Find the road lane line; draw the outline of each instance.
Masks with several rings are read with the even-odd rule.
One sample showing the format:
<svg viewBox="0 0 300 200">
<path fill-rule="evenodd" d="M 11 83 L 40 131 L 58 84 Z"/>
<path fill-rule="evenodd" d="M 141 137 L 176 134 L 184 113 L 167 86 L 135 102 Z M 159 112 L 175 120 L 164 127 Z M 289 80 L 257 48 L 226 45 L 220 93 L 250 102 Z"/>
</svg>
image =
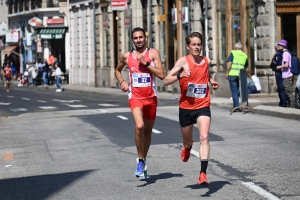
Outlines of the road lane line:
<svg viewBox="0 0 300 200">
<path fill-rule="evenodd" d="M 269 200 L 280 200 L 279 198 L 268 192 L 260 187 L 256 185 L 252 182 L 242 182 L 243 186 L 244 185 L 255 192 L 264 197 L 268 199 Z"/>
<path fill-rule="evenodd" d="M 12 103 L 6 103 L 0 102 L 0 105 L 10 105 Z"/>
<path fill-rule="evenodd" d="M 19 108 L 15 109 L 9 109 L 14 112 L 23 111 L 27 111 L 27 109 L 23 108 Z"/>
<path fill-rule="evenodd" d="M 48 103 L 46 101 L 38 100 L 36 101 L 42 103 Z"/>
<path fill-rule="evenodd" d="M 21 98 L 24 100 L 31 100 L 28 98 Z"/>
<path fill-rule="evenodd" d="M 265 198 L 267 198 L 269 200 L 280 200 L 279 198 L 266 191 L 260 187 L 251 182 L 242 182 L 243 185 L 247 187 L 253 191 L 257 193 Z M 190 153 L 195 156 L 199 158 L 200 158 L 199 156 L 199 152 L 198 152 L 194 150 L 192 148 Z"/>
<path fill-rule="evenodd" d="M 48 106 L 42 106 L 38 108 L 45 109 L 56 109 L 58 107 Z"/>
<path fill-rule="evenodd" d="M 98 104 L 99 106 L 110 107 L 117 106 L 119 105 L 113 104 L 103 103 L 105 104 Z"/>
<path fill-rule="evenodd" d="M 70 107 L 77 108 L 87 107 L 88 106 L 82 105 L 75 105 L 65 104 Z"/>
<path fill-rule="evenodd" d="M 124 120 L 128 120 L 128 118 L 123 116 L 119 116 L 121 115 L 117 116 L 119 118 Z"/>
<path fill-rule="evenodd" d="M 152 131 L 153 133 L 158 134 L 162 133 L 162 132 L 153 128 Z"/>
<path fill-rule="evenodd" d="M 51 100 L 63 103 L 68 103 L 81 102 L 81 100 L 61 100 L 57 99 L 53 99 Z"/>
<path fill-rule="evenodd" d="M 6 96 L 9 98 L 14 98 L 14 96 Z"/>
</svg>

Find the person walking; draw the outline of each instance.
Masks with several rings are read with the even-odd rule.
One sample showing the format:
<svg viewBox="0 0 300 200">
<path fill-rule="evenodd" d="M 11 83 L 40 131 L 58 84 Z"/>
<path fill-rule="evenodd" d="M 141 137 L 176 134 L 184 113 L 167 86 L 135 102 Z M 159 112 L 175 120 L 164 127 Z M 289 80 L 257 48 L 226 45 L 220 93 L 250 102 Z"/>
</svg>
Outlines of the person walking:
<svg viewBox="0 0 300 200">
<path fill-rule="evenodd" d="M 239 42 L 235 44 L 234 50 L 232 50 L 228 58 L 227 62 L 227 66 L 225 78 L 229 81 L 229 83 L 232 95 L 233 105 L 233 110 L 237 111 L 237 109 L 236 109 L 239 105 L 239 98 L 240 94 L 239 85 L 239 76 L 240 70 L 248 67 L 247 55 L 241 50 L 243 45 Z"/>
<path fill-rule="evenodd" d="M 295 102 L 294 104 L 295 99 L 293 91 L 293 75 L 290 69 L 291 65 L 291 54 L 288 50 L 287 45 L 287 41 L 285 40 L 281 40 L 277 43 L 278 45 L 278 50 L 284 53 L 282 55 L 282 60 L 281 65 L 277 66 L 276 69 L 281 71 L 282 72 L 282 76 L 283 82 L 284 87 L 287 98 L 287 107 L 290 107 L 295 108 Z"/>
<path fill-rule="evenodd" d="M 57 87 L 56 92 L 62 92 L 61 85 L 61 76 L 62 72 L 57 62 L 55 66 L 55 71 L 53 72 L 52 77 L 56 77 L 56 85 Z"/>
<path fill-rule="evenodd" d="M 210 154 L 209 131 L 211 122 L 210 99 L 210 88 L 208 84 L 209 82 L 214 90 L 218 89 L 219 85 L 216 81 L 213 80 L 209 72 L 210 59 L 206 57 L 200 56 L 202 48 L 202 35 L 198 32 L 191 32 L 186 38 L 186 48 L 188 49 L 189 55 L 179 58 L 172 69 L 164 80 L 164 85 L 166 86 L 171 84 L 178 80 L 181 88 L 181 93 L 179 103 L 179 120 L 183 141 L 183 147 L 181 151 L 181 160 L 186 163 L 189 159 L 193 143 L 193 130 L 194 124 L 197 124 L 199 130 L 200 140 L 200 158 L 201 168 L 198 180 L 198 184 L 207 185 L 209 184 L 206 173 Z"/>
<path fill-rule="evenodd" d="M 46 58 L 45 57 L 44 62 L 42 68 L 42 74 L 44 85 L 45 86 L 49 85 L 48 84 L 48 77 L 49 65 Z"/>
<path fill-rule="evenodd" d="M 12 70 L 8 62 L 5 68 L 4 67 L 4 71 L 5 83 L 6 91 L 9 92 L 9 88 L 12 75 Z"/>
<path fill-rule="evenodd" d="M 135 123 L 135 140 L 138 156 L 137 163 L 137 167 L 134 175 L 142 180 L 147 177 L 147 170 L 146 159 L 151 142 L 152 129 L 156 118 L 157 100 L 155 81 L 155 76 L 162 80 L 164 77 L 164 69 L 161 60 L 159 51 L 154 48 L 146 48 L 147 38 L 144 29 L 137 27 L 132 30 L 132 41 L 136 49 L 123 54 L 115 70 L 115 75 L 120 84 L 121 90 L 124 92 L 128 92 L 128 101 Z M 122 76 L 121 72 L 126 65 L 127 65 L 129 72 L 129 83 Z"/>
<path fill-rule="evenodd" d="M 14 62 L 11 62 L 11 66 L 10 64 L 12 72 L 12 77 L 15 81 L 17 76 L 17 71 L 16 66 Z"/>
</svg>

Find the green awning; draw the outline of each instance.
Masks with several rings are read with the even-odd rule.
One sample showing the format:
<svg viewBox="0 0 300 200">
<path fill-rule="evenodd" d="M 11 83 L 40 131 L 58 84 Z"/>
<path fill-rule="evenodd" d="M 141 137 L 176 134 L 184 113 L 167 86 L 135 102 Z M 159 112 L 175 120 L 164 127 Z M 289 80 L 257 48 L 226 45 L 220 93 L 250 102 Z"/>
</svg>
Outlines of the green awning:
<svg viewBox="0 0 300 200">
<path fill-rule="evenodd" d="M 54 29 L 41 29 L 40 33 L 39 34 L 41 39 L 63 39 L 65 34 L 65 28 L 58 28 Z"/>
<path fill-rule="evenodd" d="M 36 29 L 31 35 L 31 40 L 35 40 L 36 38 L 36 36 L 38 32 Z"/>
</svg>

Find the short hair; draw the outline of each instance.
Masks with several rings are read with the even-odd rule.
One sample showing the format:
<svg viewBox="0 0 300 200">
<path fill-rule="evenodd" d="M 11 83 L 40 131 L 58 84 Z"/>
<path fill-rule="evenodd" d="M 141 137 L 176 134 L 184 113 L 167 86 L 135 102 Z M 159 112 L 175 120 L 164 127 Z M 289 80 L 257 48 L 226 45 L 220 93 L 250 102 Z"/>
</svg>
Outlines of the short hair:
<svg viewBox="0 0 300 200">
<path fill-rule="evenodd" d="M 238 49 L 242 49 L 242 44 L 239 42 L 235 44 L 235 48 Z"/>
<path fill-rule="evenodd" d="M 140 27 L 135 27 L 132 31 L 132 38 L 133 40 L 133 35 L 135 32 L 139 32 L 139 31 L 143 32 L 143 34 L 146 38 L 146 33 L 144 29 Z"/>
<path fill-rule="evenodd" d="M 191 43 L 190 38 L 192 38 L 196 37 L 200 39 L 202 43 L 202 34 L 198 32 L 192 32 L 186 37 L 185 41 L 186 39 L 186 45 L 189 45 Z"/>
</svg>

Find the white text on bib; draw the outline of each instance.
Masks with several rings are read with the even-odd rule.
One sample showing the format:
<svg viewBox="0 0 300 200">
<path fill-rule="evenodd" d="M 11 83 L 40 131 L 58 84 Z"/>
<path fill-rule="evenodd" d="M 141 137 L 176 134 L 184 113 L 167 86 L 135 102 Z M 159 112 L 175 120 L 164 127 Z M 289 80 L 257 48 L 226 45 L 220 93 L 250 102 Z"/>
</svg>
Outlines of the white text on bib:
<svg viewBox="0 0 300 200">
<path fill-rule="evenodd" d="M 151 86 L 151 82 L 150 75 L 149 73 L 135 73 L 133 74 L 132 75 L 132 86 L 135 87 L 146 87 Z"/>
<path fill-rule="evenodd" d="M 204 98 L 206 97 L 207 85 L 208 84 L 198 84 L 190 83 L 189 81 L 188 86 L 188 87 L 187 91 L 186 96 L 190 97 L 199 98 Z"/>
</svg>

